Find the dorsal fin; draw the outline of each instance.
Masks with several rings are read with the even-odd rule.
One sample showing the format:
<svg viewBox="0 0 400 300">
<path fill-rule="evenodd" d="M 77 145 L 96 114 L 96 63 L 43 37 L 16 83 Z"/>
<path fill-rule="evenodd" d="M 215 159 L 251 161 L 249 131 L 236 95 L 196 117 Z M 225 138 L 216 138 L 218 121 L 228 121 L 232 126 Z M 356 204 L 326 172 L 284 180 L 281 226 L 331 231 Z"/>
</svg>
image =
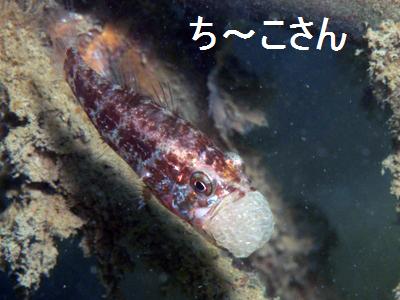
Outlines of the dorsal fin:
<svg viewBox="0 0 400 300">
<path fill-rule="evenodd" d="M 128 34 L 126 24 L 116 24 L 106 23 L 102 28 L 98 27 L 77 35 L 74 42 L 70 44 L 66 43 L 62 48 L 76 48 L 84 64 L 89 68 L 97 73 L 103 79 L 124 89 L 144 96 L 148 95 L 156 104 L 168 110 L 178 116 L 177 107 L 174 103 L 173 93 L 170 85 L 164 81 L 160 81 L 157 75 L 157 68 L 151 71 L 146 68 L 146 57 L 142 47 Z M 69 14 L 70 19 L 64 18 L 69 35 L 74 34 L 74 22 L 81 21 L 80 14 Z M 72 41 L 73 37 L 69 37 L 66 41 Z M 142 82 L 138 82 L 137 77 L 140 77 Z M 62 40 L 66 39 L 62 35 Z"/>
<path fill-rule="evenodd" d="M 80 35 L 78 39 L 79 52 L 81 53 L 84 60 L 88 65 L 91 68 L 103 77 L 113 83 L 127 89 L 137 90 L 137 86 L 133 68 L 126 60 L 124 55 L 131 46 L 126 37 L 116 28 L 110 25 L 106 25 L 102 31 L 96 30 L 92 30 L 87 33 Z"/>
<path fill-rule="evenodd" d="M 79 51 L 87 64 L 100 75 L 111 82 L 120 86 L 125 89 L 129 89 L 138 93 L 146 94 L 150 94 L 152 100 L 158 105 L 170 111 L 176 115 L 178 115 L 171 88 L 168 83 L 157 81 L 151 84 L 151 90 L 142 92 L 136 77 L 132 55 L 135 50 L 135 45 L 131 42 L 122 28 L 111 25 L 106 25 L 102 31 L 94 30 L 80 36 L 78 41 Z"/>
<path fill-rule="evenodd" d="M 170 86 L 169 83 L 163 82 L 158 82 L 157 86 L 152 85 L 154 97 L 153 100 L 156 104 L 168 110 L 174 114 L 179 115 L 177 106 L 176 106 L 172 91 Z"/>
<path fill-rule="evenodd" d="M 82 49 L 80 52 L 85 53 L 84 58 L 92 68 L 98 72 L 102 76 L 114 83 L 119 85 L 124 88 L 128 88 L 140 93 L 140 85 L 137 80 L 135 73 L 133 62 L 131 62 L 133 49 L 135 49 L 135 45 L 132 44 L 125 35 L 118 31 L 119 29 L 109 25 L 106 25 L 103 31 L 90 33 L 92 41 L 85 45 L 86 50 Z M 157 81 L 152 85 L 152 90 L 146 92 L 153 95 L 152 99 L 156 104 L 177 114 L 177 108 L 174 104 L 173 94 L 170 85 L 165 82 Z"/>
</svg>

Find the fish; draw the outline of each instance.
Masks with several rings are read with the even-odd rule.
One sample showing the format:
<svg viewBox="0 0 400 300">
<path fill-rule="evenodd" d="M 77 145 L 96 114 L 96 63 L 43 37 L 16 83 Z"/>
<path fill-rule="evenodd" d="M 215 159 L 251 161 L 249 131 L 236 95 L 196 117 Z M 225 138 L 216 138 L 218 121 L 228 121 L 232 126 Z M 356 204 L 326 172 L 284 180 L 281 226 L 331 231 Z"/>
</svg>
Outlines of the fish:
<svg viewBox="0 0 400 300">
<path fill-rule="evenodd" d="M 267 243 L 273 234 L 275 222 L 267 198 L 251 186 L 249 177 L 245 174 L 243 161 L 237 153 L 225 152 L 218 148 L 211 138 L 167 107 L 149 96 L 142 94 L 135 89 L 114 82 L 89 66 L 77 48 L 70 47 L 66 50 L 64 64 L 64 76 L 71 90 L 102 138 L 136 173 L 158 201 L 176 216 L 187 222 L 216 245 L 227 250 L 238 258 L 247 257 Z"/>
</svg>

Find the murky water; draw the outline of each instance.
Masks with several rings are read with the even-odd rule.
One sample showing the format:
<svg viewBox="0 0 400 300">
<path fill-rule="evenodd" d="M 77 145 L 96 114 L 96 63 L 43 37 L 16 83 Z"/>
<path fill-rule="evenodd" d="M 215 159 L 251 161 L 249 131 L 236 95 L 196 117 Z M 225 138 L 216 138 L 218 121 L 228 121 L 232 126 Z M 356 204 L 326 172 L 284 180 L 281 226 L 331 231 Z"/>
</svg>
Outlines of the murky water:
<svg viewBox="0 0 400 300">
<path fill-rule="evenodd" d="M 264 151 L 266 164 L 281 185 L 284 199 L 301 211 L 301 217 L 312 219 L 317 211 L 322 213 L 337 236 L 336 241 L 332 240 L 332 245 L 337 244 L 327 253 L 317 253 L 326 258 L 325 268 L 321 272 L 328 274 L 329 282 L 338 292 L 341 299 L 392 299 L 392 291 L 399 279 L 398 274 L 400 259 L 398 255 L 400 227 L 396 225 L 395 198 L 389 193 L 390 175 L 381 176 L 381 162 L 391 152 L 391 141 L 387 123 L 388 113 L 379 108 L 368 91 L 367 62 L 364 58 L 354 59 L 355 48 L 349 44 L 344 51 L 336 53 L 328 49 L 303 52 L 292 50 L 268 52 L 256 42 L 234 42 L 232 53 L 239 59 L 246 70 L 256 73 L 261 81 L 264 89 L 272 88 L 274 92 L 271 103 L 266 112 L 270 126 L 268 130 L 260 129 L 245 137 L 245 142 Z M 277 41 L 288 41 L 291 33 L 284 30 L 268 30 Z M 267 93 L 264 98 L 272 98 Z M 261 88 L 256 94 L 263 93 Z"/>
</svg>

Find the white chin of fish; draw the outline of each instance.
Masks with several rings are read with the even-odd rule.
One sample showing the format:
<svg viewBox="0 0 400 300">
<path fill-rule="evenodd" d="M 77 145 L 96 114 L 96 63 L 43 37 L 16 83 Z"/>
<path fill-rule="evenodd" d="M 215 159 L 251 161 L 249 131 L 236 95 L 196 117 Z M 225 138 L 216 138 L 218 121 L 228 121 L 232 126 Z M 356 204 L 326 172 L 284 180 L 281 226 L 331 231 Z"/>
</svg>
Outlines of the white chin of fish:
<svg viewBox="0 0 400 300">
<path fill-rule="evenodd" d="M 259 191 L 252 191 L 247 193 L 244 197 L 238 198 L 236 194 L 232 194 L 224 198 L 215 212 L 209 219 L 205 221 L 203 228 L 216 242 L 220 246 L 228 250 L 236 257 L 246 257 L 262 247 L 270 238 L 274 229 L 274 219 L 267 200 Z"/>
</svg>

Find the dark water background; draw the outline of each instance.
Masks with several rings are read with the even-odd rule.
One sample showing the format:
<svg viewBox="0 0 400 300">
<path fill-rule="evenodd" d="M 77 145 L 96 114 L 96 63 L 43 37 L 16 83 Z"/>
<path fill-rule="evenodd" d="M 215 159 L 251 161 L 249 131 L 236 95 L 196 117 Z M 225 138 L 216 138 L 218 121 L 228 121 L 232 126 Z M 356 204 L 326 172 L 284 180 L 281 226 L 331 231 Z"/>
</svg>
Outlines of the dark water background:
<svg viewBox="0 0 400 300">
<path fill-rule="evenodd" d="M 341 299 L 393 299 L 392 291 L 399 279 L 400 251 L 400 230 L 394 210 L 395 199 L 389 192 L 391 178 L 388 174 L 381 176 L 381 162 L 391 153 L 391 141 L 387 122 L 389 113 L 378 107 L 368 88 L 367 61 L 364 55 L 358 58 L 354 57 L 355 46 L 348 43 L 344 50 L 337 53 L 326 48 L 321 51 L 315 50 L 302 52 L 291 49 L 280 51 L 267 51 L 256 41 L 235 41 L 231 50 L 248 72 L 257 74 L 262 85 L 257 92 L 248 96 L 262 100 L 263 89 L 267 91 L 265 98 L 271 98 L 267 93 L 272 88 L 273 96 L 266 112 L 270 129 L 260 129 L 252 132 L 242 141 L 264 152 L 265 163 L 282 187 L 283 198 L 299 210 L 303 218 L 310 218 L 311 225 L 316 212 L 321 213 L 336 234 L 331 251 L 319 253 L 327 261 L 322 271 L 328 276 L 328 281 L 339 293 Z M 268 29 L 268 33 L 278 42 L 289 42 L 292 31 L 280 29 Z M 315 47 L 316 41 L 307 44 Z"/>
</svg>

